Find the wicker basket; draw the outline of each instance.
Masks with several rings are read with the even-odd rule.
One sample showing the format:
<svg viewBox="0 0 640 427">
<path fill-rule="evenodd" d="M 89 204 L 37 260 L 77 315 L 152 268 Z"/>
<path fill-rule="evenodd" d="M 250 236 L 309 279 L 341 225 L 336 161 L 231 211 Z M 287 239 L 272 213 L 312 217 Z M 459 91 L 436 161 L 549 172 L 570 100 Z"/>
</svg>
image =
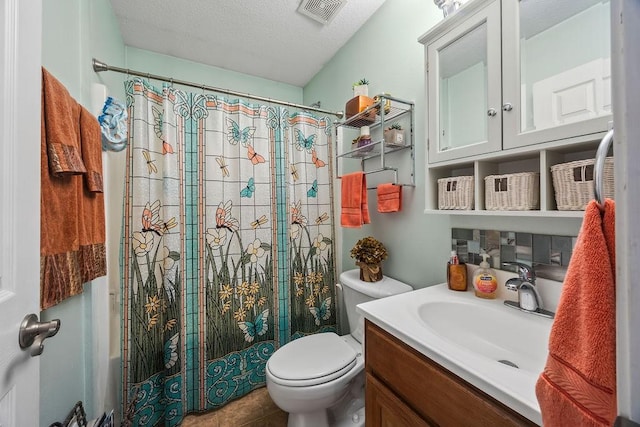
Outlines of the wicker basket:
<svg viewBox="0 0 640 427">
<path fill-rule="evenodd" d="M 584 210 L 589 201 L 594 199 L 594 192 L 593 171 L 595 159 L 588 159 L 555 165 L 551 167 L 556 202 L 558 210 Z M 603 175 L 603 189 L 605 198 L 614 198 L 614 170 L 613 157 L 607 157 L 605 161 Z"/>
<path fill-rule="evenodd" d="M 442 210 L 471 210 L 474 206 L 474 176 L 458 176 L 453 177 L 438 179 L 438 208 Z"/>
<path fill-rule="evenodd" d="M 498 175 L 490 175 L 484 178 L 485 182 L 485 210 L 534 210 L 539 208 L 539 173 L 535 172 L 523 172 L 519 173 Z"/>
</svg>

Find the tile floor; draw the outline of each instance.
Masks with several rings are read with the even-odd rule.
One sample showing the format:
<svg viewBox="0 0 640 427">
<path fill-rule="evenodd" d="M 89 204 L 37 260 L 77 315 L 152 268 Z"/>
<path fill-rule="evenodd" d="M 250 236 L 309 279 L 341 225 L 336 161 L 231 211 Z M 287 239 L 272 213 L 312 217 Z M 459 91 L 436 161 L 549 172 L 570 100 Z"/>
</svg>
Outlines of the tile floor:
<svg viewBox="0 0 640 427">
<path fill-rule="evenodd" d="M 286 427 L 287 423 L 287 413 L 283 411 L 275 405 L 268 394 L 266 386 L 265 387 L 255 390 L 244 397 L 230 403 L 218 410 L 200 414 L 193 414 L 186 416 L 181 425 L 183 427 Z"/>
</svg>

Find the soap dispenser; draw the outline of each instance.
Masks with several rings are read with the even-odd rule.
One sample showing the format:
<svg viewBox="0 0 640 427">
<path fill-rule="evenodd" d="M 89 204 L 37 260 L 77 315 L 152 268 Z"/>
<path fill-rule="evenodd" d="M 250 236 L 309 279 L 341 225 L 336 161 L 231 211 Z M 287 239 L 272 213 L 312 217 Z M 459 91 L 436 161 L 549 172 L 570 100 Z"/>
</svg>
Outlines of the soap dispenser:
<svg viewBox="0 0 640 427">
<path fill-rule="evenodd" d="M 495 271 L 491 269 L 489 264 L 486 259 L 490 255 L 486 254 L 481 254 L 483 260 L 475 271 L 473 278 L 473 284 L 476 296 L 481 298 L 494 299 L 496 296 L 496 292 L 498 285 Z"/>
<path fill-rule="evenodd" d="M 456 251 L 451 251 L 451 256 L 449 261 L 447 264 L 447 282 L 449 290 L 460 291 L 467 291 L 467 274 L 466 265 L 460 262 Z"/>
</svg>

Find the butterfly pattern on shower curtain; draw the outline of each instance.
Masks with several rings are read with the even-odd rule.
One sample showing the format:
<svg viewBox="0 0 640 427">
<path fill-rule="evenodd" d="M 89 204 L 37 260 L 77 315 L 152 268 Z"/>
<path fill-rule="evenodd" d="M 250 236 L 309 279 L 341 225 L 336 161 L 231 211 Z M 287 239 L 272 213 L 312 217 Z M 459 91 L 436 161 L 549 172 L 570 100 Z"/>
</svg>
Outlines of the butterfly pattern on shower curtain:
<svg viewBox="0 0 640 427">
<path fill-rule="evenodd" d="M 160 91 L 139 78 L 127 82 L 127 102 L 131 119 L 123 244 L 123 329 L 124 405 L 133 408 L 134 425 L 178 425 L 185 413 L 216 408 L 265 384 L 265 362 L 277 347 L 304 334 L 335 330 L 334 277 L 332 209 L 330 119 L 318 119 L 306 113 L 289 114 L 286 109 L 227 100 L 213 95 L 188 93 L 166 86 Z"/>
<path fill-rule="evenodd" d="M 274 293 L 274 255 L 275 223 L 273 203 L 275 199 L 272 172 L 274 165 L 272 155 L 274 142 L 267 124 L 267 108 L 238 101 L 233 102 L 211 95 L 206 95 L 206 114 L 197 121 L 200 138 L 199 143 L 204 157 L 198 179 L 203 186 L 197 205 L 202 207 L 201 230 L 205 237 L 199 254 L 202 260 L 200 281 L 204 292 L 205 304 L 200 308 L 205 314 L 204 335 L 206 341 L 199 361 L 205 368 L 206 376 L 200 379 L 207 394 L 201 396 L 201 406 L 208 408 L 218 407 L 264 384 L 264 364 L 276 347 L 274 321 L 278 308 Z M 219 166 L 225 163 L 228 174 Z"/>
<path fill-rule="evenodd" d="M 333 224 L 329 219 L 332 215 L 332 172 L 327 164 L 331 154 L 331 127 L 328 118 L 318 119 L 308 113 L 298 113 L 289 117 L 289 125 L 285 139 L 288 147 L 289 177 L 289 264 L 291 307 L 291 330 L 293 339 L 318 331 L 318 327 L 333 323 L 335 318 L 334 290 L 335 278 L 333 237 Z"/>
<path fill-rule="evenodd" d="M 182 280 L 183 260 L 182 230 L 179 223 L 181 214 L 179 181 L 179 155 L 172 150 L 179 140 L 179 122 L 172 110 L 173 101 L 166 93 L 152 87 L 139 78 L 126 83 L 128 111 L 130 115 L 127 167 L 130 182 L 126 187 L 124 205 L 125 217 L 123 233 L 123 277 L 122 284 L 123 306 L 123 371 L 127 385 L 124 394 L 152 413 L 147 424 L 163 419 L 169 424 L 179 422 L 182 404 L 181 394 L 175 392 L 181 388 L 184 369 L 184 346 L 183 319 L 181 307 L 183 294 Z M 167 202 L 166 194 L 176 194 L 175 202 Z M 153 396 L 163 396 L 162 403 Z M 162 111 L 168 111 L 167 116 L 162 116 Z"/>
</svg>

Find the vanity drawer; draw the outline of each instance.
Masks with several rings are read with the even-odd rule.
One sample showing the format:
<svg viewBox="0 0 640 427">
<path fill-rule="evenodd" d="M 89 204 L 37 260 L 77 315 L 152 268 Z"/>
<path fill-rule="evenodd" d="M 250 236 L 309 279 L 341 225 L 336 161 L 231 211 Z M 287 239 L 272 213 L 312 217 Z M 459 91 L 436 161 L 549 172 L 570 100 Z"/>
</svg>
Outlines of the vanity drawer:
<svg viewBox="0 0 640 427">
<path fill-rule="evenodd" d="M 427 422 L 419 415 L 403 402 L 388 388 L 375 377 L 367 372 L 366 377 L 366 404 L 365 408 L 366 412 L 365 420 L 368 427 L 377 426 L 400 426 L 423 427 L 437 427 Z"/>
<path fill-rule="evenodd" d="M 365 357 L 367 374 L 377 378 L 413 411 L 429 422 L 436 425 L 449 426 L 477 425 L 482 426 L 536 426 L 532 422 L 450 372 L 372 323 L 366 320 Z"/>
</svg>

